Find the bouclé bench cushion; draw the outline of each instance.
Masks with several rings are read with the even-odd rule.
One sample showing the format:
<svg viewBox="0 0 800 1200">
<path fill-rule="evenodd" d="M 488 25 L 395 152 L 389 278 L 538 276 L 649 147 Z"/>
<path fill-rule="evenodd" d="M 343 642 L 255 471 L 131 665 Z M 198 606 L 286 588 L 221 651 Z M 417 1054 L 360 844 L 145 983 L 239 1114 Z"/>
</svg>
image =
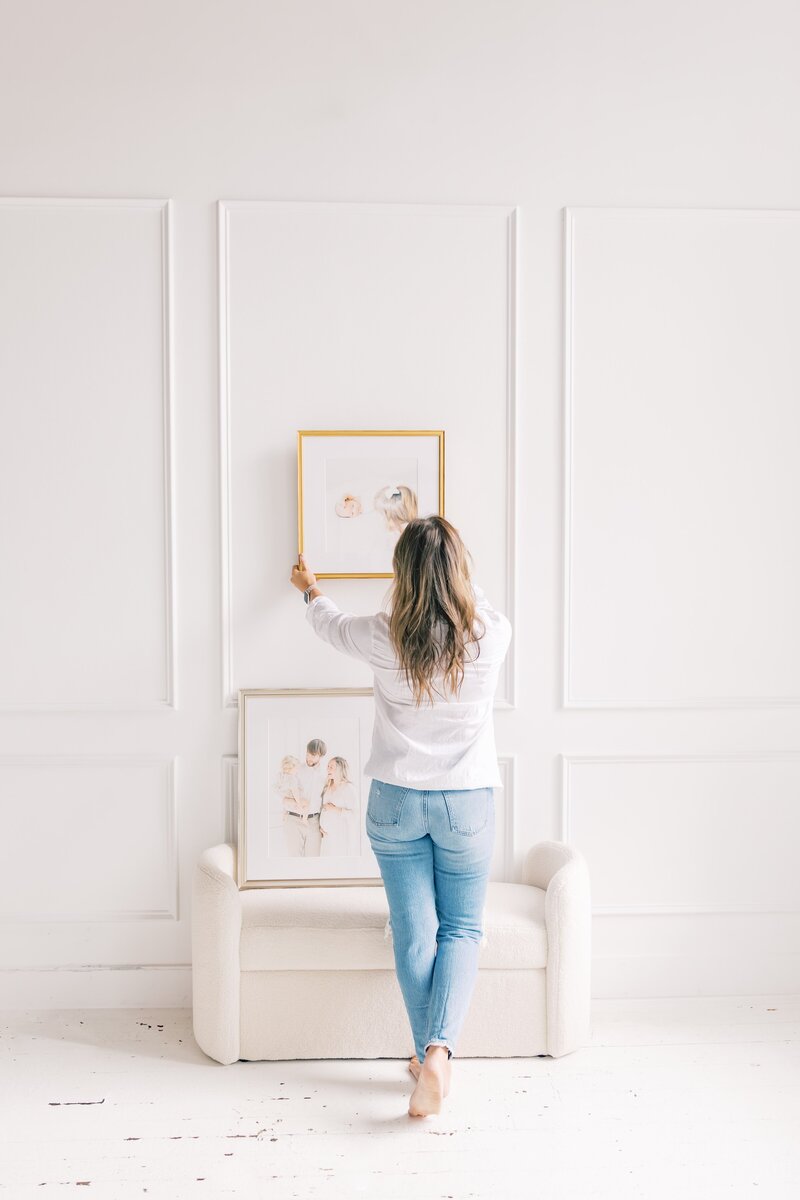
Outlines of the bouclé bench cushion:
<svg viewBox="0 0 800 1200">
<path fill-rule="evenodd" d="M 239 960 L 242 970 L 392 969 L 394 965 L 393 945 L 383 937 L 389 909 L 383 886 L 359 886 L 246 889 L 241 892 L 242 922 Z M 480 950 L 480 967 L 490 969 L 520 969 L 543 968 L 547 965 L 547 940 L 544 911 L 546 890 L 525 884 L 489 882 L 487 892 L 485 916 L 487 943 Z"/>
</svg>

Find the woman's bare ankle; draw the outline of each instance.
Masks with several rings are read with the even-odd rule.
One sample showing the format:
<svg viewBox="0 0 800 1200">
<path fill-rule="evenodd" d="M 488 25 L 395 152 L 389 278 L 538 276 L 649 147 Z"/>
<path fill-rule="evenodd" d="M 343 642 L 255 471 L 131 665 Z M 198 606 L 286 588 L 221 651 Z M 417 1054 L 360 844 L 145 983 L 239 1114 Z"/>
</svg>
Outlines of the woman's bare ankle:
<svg viewBox="0 0 800 1200">
<path fill-rule="evenodd" d="M 435 1066 L 439 1068 L 449 1061 L 448 1047 L 436 1044 L 428 1047 L 425 1054 L 424 1065 Z"/>
</svg>

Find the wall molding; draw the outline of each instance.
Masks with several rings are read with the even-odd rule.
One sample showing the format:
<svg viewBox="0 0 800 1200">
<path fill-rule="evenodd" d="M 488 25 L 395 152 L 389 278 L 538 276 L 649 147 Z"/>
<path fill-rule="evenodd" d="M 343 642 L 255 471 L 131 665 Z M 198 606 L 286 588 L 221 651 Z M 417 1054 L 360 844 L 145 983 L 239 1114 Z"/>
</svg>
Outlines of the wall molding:
<svg viewBox="0 0 800 1200">
<path fill-rule="evenodd" d="M 502 205 L 478 205 L 375 203 L 249 200 L 218 200 L 218 303 L 219 381 L 221 589 L 222 706 L 229 709 L 238 708 L 238 694 L 233 685 L 233 661 L 231 482 L 230 269 L 230 217 L 233 212 L 263 209 L 280 210 L 332 210 L 344 208 L 375 212 L 379 211 L 433 209 L 442 214 L 462 215 L 467 214 L 506 215 L 507 334 L 506 405 L 506 611 L 513 628 L 516 622 L 517 600 L 518 453 L 517 446 L 518 307 L 518 207 Z M 495 701 L 494 710 L 511 710 L 517 707 L 517 640 L 515 636 L 506 661 L 506 694 Z"/>
<path fill-rule="evenodd" d="M 237 842 L 238 830 L 238 755 L 233 754 L 222 756 L 222 803 L 220 824 L 222 829 L 222 840 L 235 846 Z"/>
<path fill-rule="evenodd" d="M 230 213 L 236 202 L 226 202 L 219 200 L 217 206 L 218 252 L 218 332 L 220 479 L 220 526 L 221 548 L 220 562 L 221 580 L 221 655 L 222 703 L 224 708 L 238 708 L 238 696 L 233 687 L 232 553 L 231 503 L 230 370 L 230 265 L 229 258 L 230 236 Z"/>
<path fill-rule="evenodd" d="M 508 335 L 507 352 L 506 443 L 506 612 L 514 631 L 516 631 L 517 593 L 518 470 L 517 402 L 518 356 L 518 263 L 519 231 L 518 208 L 514 207 L 508 212 L 507 227 L 507 329 Z M 515 634 L 506 661 L 507 694 L 494 703 L 495 710 L 514 710 L 517 706 L 518 640 Z"/>
<path fill-rule="evenodd" d="M 497 759 L 504 785 L 504 789 L 498 794 L 503 796 L 504 810 L 505 835 L 502 847 L 502 876 L 504 882 L 515 882 L 515 853 L 519 840 L 517 836 L 517 824 L 518 808 L 516 792 L 516 755 L 504 755 Z"/>
<path fill-rule="evenodd" d="M 60 755 L 0 755 L 0 772 L 5 767 L 65 767 L 112 767 L 116 768 L 158 766 L 163 767 L 167 798 L 166 813 L 166 841 L 172 903 L 165 908 L 89 910 L 84 912 L 41 912 L 22 916 L 18 913 L 0 912 L 0 923 L 23 925 L 31 923 L 42 924 L 129 922 L 147 920 L 166 920 L 176 922 L 181 919 L 180 900 L 180 875 L 176 781 L 176 761 L 175 757 L 120 755 Z M 23 971 L 31 968 L 21 967 Z"/>
<path fill-rule="evenodd" d="M 172 200 L 168 198 L 36 197 L 0 197 L 0 209 L 30 207 L 139 209 L 152 210 L 161 214 L 161 259 L 160 272 L 162 351 L 162 414 L 164 481 L 164 527 L 163 534 L 165 646 L 165 696 L 149 702 L 114 700 L 7 703 L 0 704 L 0 712 L 22 714 L 32 712 L 57 713 L 92 712 L 133 713 L 159 711 L 176 708 L 176 649 L 175 560 L 176 548 L 174 468 L 174 291 L 172 215 Z"/>
<path fill-rule="evenodd" d="M 695 215 L 731 217 L 747 220 L 800 220 L 800 210 L 770 209 L 669 208 L 664 207 L 568 206 L 563 209 L 564 219 L 564 446 L 563 469 L 564 478 L 562 636 L 562 707 L 566 709 L 599 711 L 740 709 L 745 708 L 792 708 L 800 706 L 800 697 L 698 697 L 683 699 L 604 701 L 575 697 L 571 689 L 571 578 L 573 505 L 572 499 L 575 399 L 574 395 L 575 299 L 576 216 L 582 212 L 603 212 L 640 217 L 669 215 L 677 219 L 690 218 Z"/>
<path fill-rule="evenodd" d="M 673 764 L 715 762 L 729 763 L 786 762 L 800 763 L 800 753 L 778 752 L 727 754 L 659 754 L 583 755 L 561 754 L 561 840 L 570 844 L 574 838 L 570 792 L 570 774 L 573 767 L 591 763 L 606 765 L 623 765 L 633 763 L 655 764 L 660 763 Z M 743 901 L 734 905 L 701 907 L 694 905 L 593 905 L 591 914 L 600 916 L 635 915 L 665 915 L 736 914 L 758 917 L 800 913 L 800 909 L 755 909 Z"/>
</svg>

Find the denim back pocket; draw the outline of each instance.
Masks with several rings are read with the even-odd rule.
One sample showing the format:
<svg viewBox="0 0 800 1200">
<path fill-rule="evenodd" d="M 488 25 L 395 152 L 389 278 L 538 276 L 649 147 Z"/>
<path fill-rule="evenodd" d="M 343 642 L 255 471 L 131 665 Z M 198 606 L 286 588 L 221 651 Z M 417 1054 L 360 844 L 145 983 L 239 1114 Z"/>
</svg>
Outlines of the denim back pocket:
<svg viewBox="0 0 800 1200">
<path fill-rule="evenodd" d="M 493 788 L 485 787 L 473 789 L 447 790 L 442 793 L 448 814 L 450 829 L 454 833 L 470 836 L 480 833 L 488 823 L 493 796 Z"/>
<path fill-rule="evenodd" d="M 391 826 L 399 824 L 405 799 L 411 789 L 374 780 L 371 785 L 367 805 L 367 819 L 376 825 L 387 825 Z"/>
</svg>

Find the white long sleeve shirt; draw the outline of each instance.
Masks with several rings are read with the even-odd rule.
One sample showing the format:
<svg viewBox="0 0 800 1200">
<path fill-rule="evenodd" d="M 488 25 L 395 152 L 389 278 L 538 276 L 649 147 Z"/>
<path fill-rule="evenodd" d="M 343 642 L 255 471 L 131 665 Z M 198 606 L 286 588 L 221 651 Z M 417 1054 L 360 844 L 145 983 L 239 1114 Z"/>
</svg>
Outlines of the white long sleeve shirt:
<svg viewBox="0 0 800 1200">
<path fill-rule="evenodd" d="M 493 719 L 493 702 L 500 671 L 511 641 L 512 627 L 507 617 L 492 607 L 482 590 L 476 586 L 477 611 L 487 630 L 478 643 L 468 645 L 464 679 L 458 699 L 438 695 L 444 690 L 441 676 L 432 681 L 439 690 L 433 706 L 424 698 L 419 708 L 415 704 L 412 690 L 404 676 L 389 638 L 387 613 L 382 612 L 364 617 L 342 612 L 331 598 L 322 594 L 309 603 L 306 616 L 316 633 L 337 650 L 368 663 L 373 673 L 375 712 L 371 752 L 364 768 L 365 775 L 383 782 L 425 790 L 503 787 L 497 760 Z"/>
</svg>

